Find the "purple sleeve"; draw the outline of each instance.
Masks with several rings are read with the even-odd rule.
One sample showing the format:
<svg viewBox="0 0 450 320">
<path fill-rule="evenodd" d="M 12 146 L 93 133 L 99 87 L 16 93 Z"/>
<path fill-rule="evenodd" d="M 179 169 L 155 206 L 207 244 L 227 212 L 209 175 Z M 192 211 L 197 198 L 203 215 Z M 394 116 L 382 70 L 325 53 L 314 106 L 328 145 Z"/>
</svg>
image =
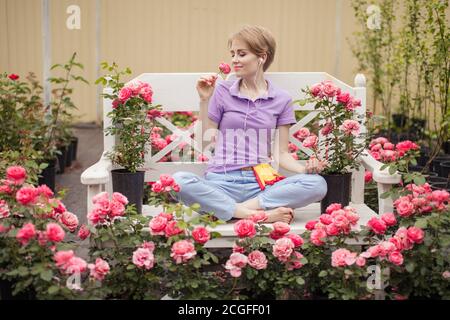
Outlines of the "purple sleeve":
<svg viewBox="0 0 450 320">
<path fill-rule="evenodd" d="M 208 117 L 212 120 L 217 123 L 220 123 L 224 110 L 223 105 L 223 101 L 221 98 L 221 86 L 217 85 L 216 86 L 212 96 L 209 101 L 208 108 Z"/>
<path fill-rule="evenodd" d="M 292 99 L 289 99 L 282 111 L 278 117 L 277 122 L 277 126 L 289 124 L 294 124 L 297 122 L 295 116 L 294 109 L 292 103 Z"/>
</svg>

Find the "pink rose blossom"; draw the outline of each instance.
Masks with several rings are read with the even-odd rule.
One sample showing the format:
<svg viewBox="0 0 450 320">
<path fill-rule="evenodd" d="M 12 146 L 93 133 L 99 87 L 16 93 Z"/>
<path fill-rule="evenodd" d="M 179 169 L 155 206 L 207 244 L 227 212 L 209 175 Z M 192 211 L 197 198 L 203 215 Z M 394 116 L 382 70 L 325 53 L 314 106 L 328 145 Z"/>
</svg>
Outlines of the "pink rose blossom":
<svg viewBox="0 0 450 320">
<path fill-rule="evenodd" d="M 334 127 L 333 128 L 333 123 L 329 121 L 325 125 L 321 130 L 321 134 L 325 136 L 331 133 Z"/>
<path fill-rule="evenodd" d="M 347 135 L 352 135 L 356 136 L 358 135 L 360 130 L 360 126 L 358 122 L 354 120 L 345 120 L 343 124 L 338 128 Z"/>
<path fill-rule="evenodd" d="M 8 179 L 14 182 L 14 184 L 19 185 L 23 184 L 27 176 L 26 171 L 22 166 L 11 166 L 7 168 L 6 173 L 7 179 Z"/>
<path fill-rule="evenodd" d="M 83 224 L 80 228 L 78 232 L 78 236 L 81 240 L 85 240 L 90 235 L 90 231 L 88 227 L 87 226 Z"/>
<path fill-rule="evenodd" d="M 97 194 L 92 198 L 92 202 L 93 204 L 109 202 L 109 197 L 107 192 L 102 192 Z"/>
<path fill-rule="evenodd" d="M 172 186 L 173 185 L 175 181 L 172 176 L 171 176 L 167 174 L 161 174 L 160 177 L 160 179 L 162 187 Z"/>
<path fill-rule="evenodd" d="M 0 218 L 7 218 L 10 214 L 9 207 L 6 201 L 4 200 L 0 200 Z"/>
<path fill-rule="evenodd" d="M 247 265 L 248 261 L 248 257 L 243 254 L 239 253 L 232 253 L 230 256 L 229 260 L 232 265 L 239 268 L 243 268 Z"/>
<path fill-rule="evenodd" d="M 252 220 L 248 219 L 242 219 L 240 220 L 234 224 L 234 230 L 238 237 L 242 238 L 247 237 L 251 237 L 255 236 L 256 233 L 255 224 Z"/>
<path fill-rule="evenodd" d="M 59 251 L 55 253 L 53 258 L 54 258 L 56 266 L 61 269 L 64 270 L 65 270 L 70 260 L 70 259 L 74 257 L 74 252 L 71 250 L 67 250 L 69 251 Z"/>
<path fill-rule="evenodd" d="M 332 254 L 332 266 L 335 267 L 342 267 L 349 266 L 355 263 L 356 261 L 356 253 L 353 253 L 346 249 L 336 249 Z"/>
<path fill-rule="evenodd" d="M 79 223 L 78 219 L 76 215 L 70 212 L 66 211 L 67 212 L 62 213 L 60 217 L 59 218 L 59 222 L 65 226 L 70 232 L 74 232 L 77 228 Z"/>
<path fill-rule="evenodd" d="M 124 206 L 128 204 L 129 202 L 126 196 L 125 196 L 118 192 L 114 192 L 112 195 L 112 200 L 118 201 L 119 202 L 124 205 Z"/>
<path fill-rule="evenodd" d="M 303 238 L 299 235 L 295 234 L 286 234 L 285 237 L 290 239 L 294 244 L 295 248 L 300 247 L 302 246 L 304 242 Z"/>
<path fill-rule="evenodd" d="M 248 264 L 253 268 L 258 270 L 262 270 L 267 268 L 268 261 L 264 253 L 258 250 L 253 250 L 248 256 Z"/>
<path fill-rule="evenodd" d="M 90 270 L 90 276 L 95 279 L 101 281 L 102 281 L 109 272 L 110 270 L 109 264 L 104 260 L 100 258 L 96 258 L 95 264 L 89 264 L 88 267 Z"/>
<path fill-rule="evenodd" d="M 422 229 L 412 226 L 414 227 L 409 227 L 407 230 L 407 236 L 409 240 L 415 243 L 419 244 L 423 241 L 424 237 L 424 232 Z"/>
<path fill-rule="evenodd" d="M 27 223 L 23 225 L 23 226 L 18 232 L 16 236 L 16 238 L 22 245 L 26 245 L 30 240 L 36 236 L 36 231 L 35 226 L 31 223 Z"/>
<path fill-rule="evenodd" d="M 372 182 L 373 178 L 372 172 L 368 171 L 365 171 L 365 175 L 364 177 L 365 183 L 368 183 Z"/>
<path fill-rule="evenodd" d="M 192 232 L 192 236 L 197 243 L 202 244 L 203 244 L 210 240 L 210 234 L 208 230 L 204 227 L 196 227 Z"/>
<path fill-rule="evenodd" d="M 150 250 L 153 254 L 154 248 L 155 250 L 155 245 L 153 241 L 144 241 L 140 246 L 140 248 L 144 248 Z"/>
<path fill-rule="evenodd" d="M 283 235 L 289 232 L 290 230 L 290 225 L 284 222 L 276 222 L 274 223 L 273 224 L 273 230 L 277 233 L 281 235 Z"/>
<path fill-rule="evenodd" d="M 127 87 L 123 87 L 120 91 L 118 96 L 119 100 L 123 103 L 127 101 L 132 95 L 133 94 L 133 90 L 131 88 Z"/>
<path fill-rule="evenodd" d="M 202 162 L 208 162 L 209 160 L 209 158 L 203 154 L 201 154 L 197 157 L 197 161 Z"/>
<path fill-rule="evenodd" d="M 233 243 L 233 252 L 242 253 L 246 252 L 245 251 L 245 248 L 244 248 L 240 246 L 235 243 L 234 245 Z"/>
<path fill-rule="evenodd" d="M 64 239 L 65 235 L 65 233 L 61 226 L 59 224 L 55 223 L 48 223 L 46 227 L 46 236 L 49 241 L 56 242 L 60 242 Z"/>
<path fill-rule="evenodd" d="M 329 80 L 326 80 L 322 82 L 322 92 L 327 96 L 331 98 L 338 94 L 340 94 L 340 88 L 333 84 L 333 82 Z"/>
<path fill-rule="evenodd" d="M 86 271 L 87 269 L 87 265 L 86 261 L 81 258 L 77 257 L 71 257 L 66 264 L 64 269 L 61 270 L 66 274 L 70 275 L 75 274 L 80 274 Z"/>
<path fill-rule="evenodd" d="M 325 225 L 328 225 L 332 223 L 333 221 L 333 217 L 329 214 L 322 214 L 319 218 L 320 222 Z"/>
<path fill-rule="evenodd" d="M 36 188 L 37 189 L 37 193 L 42 196 L 48 199 L 54 196 L 54 195 L 53 191 L 47 186 L 45 185 L 41 185 Z"/>
<path fill-rule="evenodd" d="M 36 202 L 38 194 L 37 193 L 36 188 L 32 187 L 23 187 L 17 191 L 16 196 L 16 200 L 22 204 L 24 205 L 33 204 Z"/>
<path fill-rule="evenodd" d="M 394 251 L 389 254 L 389 261 L 396 265 L 402 265 L 404 260 L 403 257 L 403 255 L 398 251 Z"/>
<path fill-rule="evenodd" d="M 316 97 L 321 96 L 322 94 L 322 84 L 320 83 L 313 85 L 310 89 L 311 94 Z"/>
<path fill-rule="evenodd" d="M 194 245 L 190 241 L 186 240 L 181 240 L 174 243 L 171 250 L 171 256 L 175 261 L 178 264 L 185 262 L 186 262 L 192 258 L 196 255 L 196 253 Z"/>
<path fill-rule="evenodd" d="M 168 220 L 167 222 L 167 218 L 160 216 L 155 216 L 157 217 L 153 217 L 149 223 L 150 233 L 153 235 L 164 235 L 165 233 L 164 231 L 166 227 Z"/>
<path fill-rule="evenodd" d="M 335 224 L 331 224 L 326 226 L 325 230 L 328 236 L 337 236 L 339 233 L 339 229 Z"/>
<path fill-rule="evenodd" d="M 295 246 L 292 240 L 288 238 L 282 238 L 277 240 L 273 246 L 273 250 L 272 251 L 274 256 L 278 258 L 278 260 L 282 262 L 286 262 L 289 258 L 292 253 Z"/>
<path fill-rule="evenodd" d="M 445 190 L 435 190 L 433 191 L 432 192 L 432 197 L 434 201 L 439 202 L 448 202 L 450 197 L 450 193 Z"/>
<path fill-rule="evenodd" d="M 298 131 L 294 133 L 294 137 L 301 141 L 302 141 L 308 137 L 309 135 L 310 137 L 310 133 L 309 129 L 304 127 L 304 128 L 299 129 Z"/>
<path fill-rule="evenodd" d="M 338 96 L 337 94 L 336 100 L 341 103 L 345 105 L 346 104 L 350 101 L 351 97 L 349 93 L 343 93 L 341 92 Z"/>
<path fill-rule="evenodd" d="M 310 221 L 306 223 L 305 228 L 308 230 L 314 230 L 315 226 L 318 222 L 319 221 L 312 220 L 314 221 Z"/>
<path fill-rule="evenodd" d="M 411 216 L 414 212 L 414 205 L 409 201 L 402 201 L 393 204 L 396 206 L 397 211 L 400 216 L 405 217 Z"/>
<path fill-rule="evenodd" d="M 301 268 L 303 265 L 301 261 L 302 257 L 303 259 L 304 257 L 301 253 L 294 251 L 290 258 L 286 263 L 287 268 L 289 271 Z"/>
<path fill-rule="evenodd" d="M 167 224 L 164 231 L 166 236 L 167 237 L 171 237 L 179 234 L 183 234 L 185 230 L 178 227 L 178 222 L 174 220 L 171 221 L 167 222 Z"/>
<path fill-rule="evenodd" d="M 381 215 L 381 220 L 385 223 L 387 227 L 394 226 L 397 222 L 394 214 L 389 212 Z"/>
<path fill-rule="evenodd" d="M 311 232 L 310 239 L 313 244 L 317 246 L 323 245 L 325 243 L 324 240 L 327 236 L 327 234 L 325 230 L 321 229 L 316 229 Z"/>
<path fill-rule="evenodd" d="M 151 250 L 146 248 L 138 248 L 137 250 L 133 252 L 132 260 L 133 264 L 140 268 L 144 269 L 149 270 L 154 267 L 155 260 L 154 256 Z"/>
<path fill-rule="evenodd" d="M 230 260 L 228 260 L 225 265 L 225 269 L 229 272 L 231 276 L 237 278 L 241 276 L 242 272 L 241 268 L 237 267 L 232 264 Z"/>
<path fill-rule="evenodd" d="M 231 67 L 226 63 L 223 62 L 219 64 L 219 68 L 220 72 L 222 72 L 224 74 L 229 74 L 231 71 Z"/>
<path fill-rule="evenodd" d="M 374 233 L 379 234 L 383 234 L 386 232 L 387 228 L 387 227 L 384 221 L 379 219 L 375 217 L 373 217 L 368 221 L 367 226 L 367 227 L 371 229 Z"/>
<path fill-rule="evenodd" d="M 152 192 L 159 193 L 161 193 L 164 189 L 160 181 L 158 181 L 152 184 Z"/>
<path fill-rule="evenodd" d="M 342 209 L 342 205 L 338 203 L 333 203 L 329 205 L 326 209 L 326 213 L 329 214 L 330 214 L 335 211 L 338 210 Z"/>
<path fill-rule="evenodd" d="M 125 213 L 125 206 L 120 202 L 116 200 L 112 200 L 110 203 L 110 213 L 109 215 L 111 218 L 123 216 Z"/>
<path fill-rule="evenodd" d="M 361 267 L 365 266 L 366 262 L 366 259 L 364 257 L 358 256 L 360 257 L 357 257 L 355 262 L 357 266 Z"/>
<path fill-rule="evenodd" d="M 313 149 L 317 147 L 318 139 L 319 138 L 315 135 L 313 134 L 308 137 L 304 139 L 303 144 L 302 142 L 303 147 L 308 148 L 313 148 Z"/>
</svg>

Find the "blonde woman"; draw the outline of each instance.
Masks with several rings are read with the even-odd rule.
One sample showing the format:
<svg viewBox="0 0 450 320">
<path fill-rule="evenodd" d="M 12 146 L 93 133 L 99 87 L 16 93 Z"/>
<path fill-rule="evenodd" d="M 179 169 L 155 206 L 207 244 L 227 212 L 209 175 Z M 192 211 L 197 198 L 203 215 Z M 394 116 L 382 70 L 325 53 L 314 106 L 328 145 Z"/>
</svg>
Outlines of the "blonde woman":
<svg viewBox="0 0 450 320">
<path fill-rule="evenodd" d="M 319 201 L 326 195 L 327 187 L 325 179 L 318 174 L 325 164 L 315 161 L 309 161 L 305 167 L 298 163 L 288 151 L 289 127 L 296 122 L 291 98 L 287 92 L 276 87 L 264 77 L 264 73 L 273 62 L 276 49 L 276 42 L 271 32 L 261 26 L 246 26 L 231 36 L 228 41 L 232 69 L 238 80 L 216 82 L 218 76 L 205 76 L 198 80 L 197 88 L 200 99 L 200 118 L 205 129 L 215 129 L 217 133 L 216 138 L 214 156 L 209 160 L 207 168 L 203 177 L 184 171 L 176 172 L 173 176 L 182 189 L 177 195 L 178 200 L 188 205 L 199 202 L 202 211 L 214 213 L 216 217 L 226 221 L 235 218 L 247 218 L 264 210 L 267 215 L 267 222 L 283 221 L 289 224 L 293 218 L 293 209 L 305 206 L 313 202 Z M 274 160 L 283 168 L 297 174 L 270 184 L 261 184 L 254 169 L 260 164 L 271 163 L 270 140 L 278 129 L 279 152 L 273 154 Z"/>
</svg>

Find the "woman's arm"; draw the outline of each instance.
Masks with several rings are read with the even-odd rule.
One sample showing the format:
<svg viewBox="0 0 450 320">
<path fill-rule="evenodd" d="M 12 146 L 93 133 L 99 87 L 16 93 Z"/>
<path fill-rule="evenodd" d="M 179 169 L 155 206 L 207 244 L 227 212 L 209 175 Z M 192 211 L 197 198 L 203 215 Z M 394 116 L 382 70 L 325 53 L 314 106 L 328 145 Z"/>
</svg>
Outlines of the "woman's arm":
<svg viewBox="0 0 450 320">
<path fill-rule="evenodd" d="M 205 148 L 209 143 L 213 143 L 215 142 L 215 138 L 217 134 L 217 131 L 215 133 L 212 138 L 213 139 L 205 139 L 205 134 L 209 129 L 213 129 L 217 130 L 218 129 L 218 124 L 210 119 L 209 120 L 208 113 L 208 109 L 209 99 L 205 100 L 200 100 L 200 107 L 199 118 L 201 122 L 202 128 L 202 144 Z"/>
<path fill-rule="evenodd" d="M 306 168 L 295 160 L 289 152 L 288 146 L 289 140 L 289 129 L 290 125 L 282 125 L 278 127 L 278 136 L 275 137 L 274 154 L 274 158 L 275 162 L 279 164 L 281 168 L 297 173 L 306 173 Z"/>
</svg>

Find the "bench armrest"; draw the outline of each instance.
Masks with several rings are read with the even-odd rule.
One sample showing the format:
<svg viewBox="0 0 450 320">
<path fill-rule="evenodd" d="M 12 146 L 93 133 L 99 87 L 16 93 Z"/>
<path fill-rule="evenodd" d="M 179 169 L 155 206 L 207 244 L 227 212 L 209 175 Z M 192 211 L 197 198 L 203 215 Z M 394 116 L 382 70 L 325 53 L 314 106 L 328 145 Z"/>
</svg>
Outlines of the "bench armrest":
<svg viewBox="0 0 450 320">
<path fill-rule="evenodd" d="M 110 179 L 110 171 L 112 168 L 112 164 L 111 160 L 107 158 L 104 151 L 102 156 L 99 161 L 88 168 L 82 173 L 81 178 L 81 183 L 85 185 L 92 185 L 107 184 Z"/>
<path fill-rule="evenodd" d="M 388 167 L 381 171 L 381 168 L 384 164 L 374 159 L 372 155 L 369 154 L 368 150 L 365 150 L 366 155 L 361 155 L 362 164 L 368 171 L 372 172 L 373 176 L 373 180 L 378 183 L 387 184 L 397 184 L 401 182 L 401 175 L 397 173 L 397 172 L 391 175 L 388 171 Z"/>
</svg>

